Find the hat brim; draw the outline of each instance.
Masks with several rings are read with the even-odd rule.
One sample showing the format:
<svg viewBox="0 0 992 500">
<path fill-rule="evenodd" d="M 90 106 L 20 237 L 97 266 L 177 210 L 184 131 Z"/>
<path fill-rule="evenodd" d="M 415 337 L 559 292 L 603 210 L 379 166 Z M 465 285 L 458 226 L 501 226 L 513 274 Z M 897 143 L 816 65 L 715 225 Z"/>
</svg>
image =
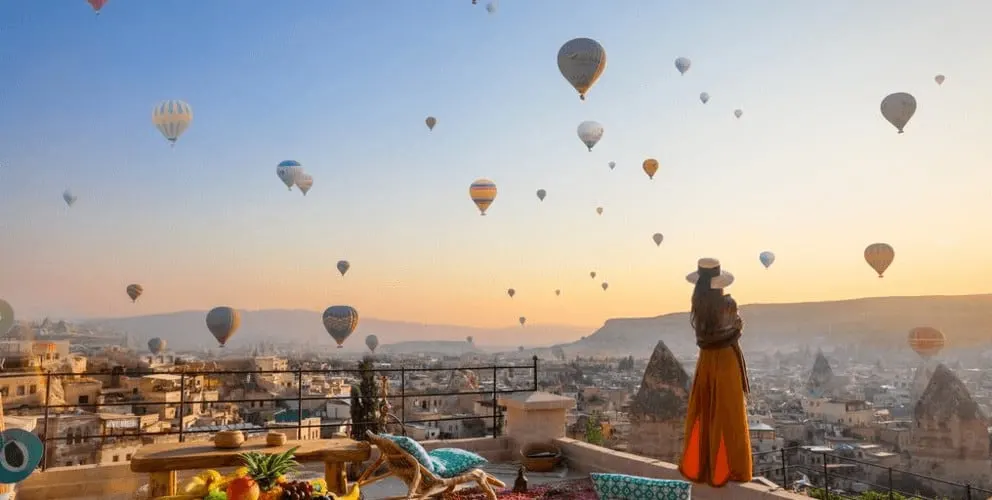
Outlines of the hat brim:
<svg viewBox="0 0 992 500">
<path fill-rule="evenodd" d="M 711 289 L 721 289 L 729 287 L 733 283 L 735 279 L 732 273 L 722 270 L 720 275 L 711 279 Z M 686 276 L 686 280 L 691 284 L 696 284 L 699 278 L 698 270 L 690 273 Z"/>
</svg>

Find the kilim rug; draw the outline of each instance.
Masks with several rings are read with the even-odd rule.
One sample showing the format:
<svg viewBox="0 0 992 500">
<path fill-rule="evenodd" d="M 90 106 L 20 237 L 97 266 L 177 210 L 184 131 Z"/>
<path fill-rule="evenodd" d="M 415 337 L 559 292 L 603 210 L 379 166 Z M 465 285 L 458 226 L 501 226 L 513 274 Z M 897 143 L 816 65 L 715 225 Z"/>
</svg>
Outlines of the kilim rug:
<svg viewBox="0 0 992 500">
<path fill-rule="evenodd" d="M 544 484 L 537 486 L 530 487 L 527 493 L 513 493 L 511 486 L 497 493 L 498 499 L 511 500 L 539 499 L 544 500 L 599 500 L 594 490 L 591 480 L 585 478 Z M 485 500 L 485 495 L 476 488 L 465 488 L 445 497 L 451 500 Z"/>
</svg>

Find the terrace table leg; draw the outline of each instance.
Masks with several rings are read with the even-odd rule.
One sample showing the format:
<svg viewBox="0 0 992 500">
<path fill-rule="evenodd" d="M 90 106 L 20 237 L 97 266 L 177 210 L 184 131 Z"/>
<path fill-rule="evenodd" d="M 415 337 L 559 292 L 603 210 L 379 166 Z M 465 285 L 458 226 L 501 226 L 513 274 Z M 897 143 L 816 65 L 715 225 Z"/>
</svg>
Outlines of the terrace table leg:
<svg viewBox="0 0 992 500">
<path fill-rule="evenodd" d="M 347 488 L 347 478 L 345 474 L 345 468 L 343 463 L 339 462 L 325 462 L 325 479 L 329 491 L 337 495 L 344 495 L 348 493 Z"/>
<path fill-rule="evenodd" d="M 155 498 L 163 496 L 171 496 L 176 495 L 177 487 L 177 475 L 176 471 L 168 471 L 166 472 L 158 472 L 150 473 L 149 482 L 149 494 L 150 498 Z"/>
</svg>

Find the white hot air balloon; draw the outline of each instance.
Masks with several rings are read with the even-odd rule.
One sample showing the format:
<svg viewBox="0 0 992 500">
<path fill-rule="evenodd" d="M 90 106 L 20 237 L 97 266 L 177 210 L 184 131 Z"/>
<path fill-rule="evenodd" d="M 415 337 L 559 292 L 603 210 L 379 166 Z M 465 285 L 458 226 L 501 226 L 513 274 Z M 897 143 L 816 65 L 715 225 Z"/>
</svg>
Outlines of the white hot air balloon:
<svg viewBox="0 0 992 500">
<path fill-rule="evenodd" d="M 280 180 L 286 185 L 290 191 L 295 184 L 303 172 L 303 168 L 299 162 L 292 160 L 286 160 L 278 164 L 276 172 Z"/>
<path fill-rule="evenodd" d="M 915 113 L 917 106 L 916 100 L 911 94 L 901 92 L 891 94 L 885 97 L 881 103 L 881 113 L 885 119 L 897 128 L 899 134 L 904 133 L 904 128 Z"/>
<path fill-rule="evenodd" d="M 602 125 L 594 121 L 584 121 L 578 126 L 577 131 L 578 136 L 582 142 L 586 145 L 589 151 L 591 152 L 593 148 L 601 139 L 604 133 L 604 129 Z"/>
<path fill-rule="evenodd" d="M 691 65 L 691 60 L 685 57 L 678 57 L 675 61 L 675 66 L 679 72 L 683 75 L 690 69 Z"/>
<path fill-rule="evenodd" d="M 710 95 L 706 92 L 702 92 L 699 97 L 702 103 L 705 104 L 710 100 Z"/>
<path fill-rule="evenodd" d="M 297 180 L 296 184 L 304 196 L 305 196 L 312 187 L 313 183 L 313 179 L 312 176 L 306 173 L 302 173 Z"/>
</svg>

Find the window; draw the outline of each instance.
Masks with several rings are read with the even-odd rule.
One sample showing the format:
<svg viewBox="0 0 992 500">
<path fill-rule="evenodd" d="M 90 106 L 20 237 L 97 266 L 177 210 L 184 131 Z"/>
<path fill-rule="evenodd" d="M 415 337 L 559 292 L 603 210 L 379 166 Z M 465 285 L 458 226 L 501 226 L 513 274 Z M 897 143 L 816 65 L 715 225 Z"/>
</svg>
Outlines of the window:
<svg viewBox="0 0 992 500">
<path fill-rule="evenodd" d="M 31 386 L 30 384 L 29 390 L 30 394 L 34 394 L 37 393 L 37 385 L 33 384 Z"/>
<path fill-rule="evenodd" d="M 81 404 L 87 404 L 89 403 L 89 399 L 88 395 L 80 395 L 78 398 L 78 403 Z"/>
<path fill-rule="evenodd" d="M 129 461 L 131 460 L 132 456 L 132 454 L 126 454 L 126 460 Z"/>
<path fill-rule="evenodd" d="M 0 395 L 4 396 L 2 397 L 7 397 L 9 394 L 9 387 L 7 386 L 2 386 L 4 387 L 0 387 Z"/>
<path fill-rule="evenodd" d="M 65 466 L 67 467 L 71 467 L 73 465 L 72 461 L 67 461 L 66 463 L 65 461 Z"/>
<path fill-rule="evenodd" d="M 25 387 L 23 386 L 17 386 L 17 390 L 16 392 L 17 396 L 24 396 L 25 394 Z"/>
<path fill-rule="evenodd" d="M 112 461 L 116 463 L 117 462 L 119 462 L 119 455 L 114 455 Z"/>
</svg>

